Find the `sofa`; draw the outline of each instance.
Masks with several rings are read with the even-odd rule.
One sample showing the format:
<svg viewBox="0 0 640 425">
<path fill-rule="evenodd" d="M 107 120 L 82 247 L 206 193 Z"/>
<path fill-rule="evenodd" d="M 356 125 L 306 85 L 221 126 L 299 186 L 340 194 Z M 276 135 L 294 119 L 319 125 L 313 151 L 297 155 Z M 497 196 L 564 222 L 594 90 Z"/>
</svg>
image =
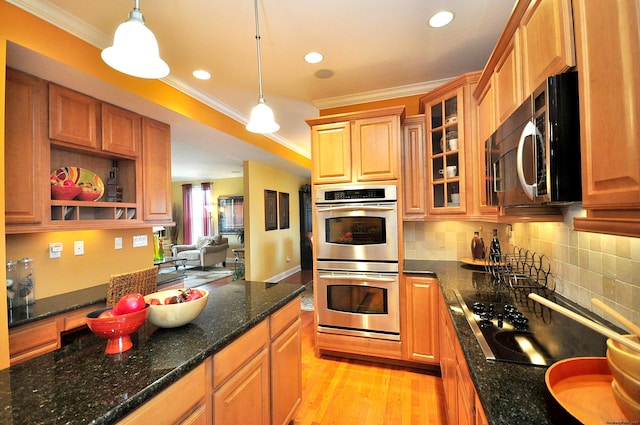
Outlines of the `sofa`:
<svg viewBox="0 0 640 425">
<path fill-rule="evenodd" d="M 172 246 L 172 256 L 176 258 L 186 258 L 185 266 L 190 266 L 201 267 L 203 270 L 208 267 L 214 266 L 222 262 L 223 268 L 226 264 L 228 246 L 228 238 L 218 235 L 213 236 L 204 236 L 198 237 L 196 243 L 187 245 L 183 244 L 179 244 Z"/>
</svg>

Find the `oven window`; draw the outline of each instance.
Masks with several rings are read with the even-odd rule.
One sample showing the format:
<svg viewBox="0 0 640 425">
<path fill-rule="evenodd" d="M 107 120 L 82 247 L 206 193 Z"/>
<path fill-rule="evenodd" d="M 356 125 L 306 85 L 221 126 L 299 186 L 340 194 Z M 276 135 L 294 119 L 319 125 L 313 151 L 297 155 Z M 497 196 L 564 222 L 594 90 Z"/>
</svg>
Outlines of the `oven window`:
<svg viewBox="0 0 640 425">
<path fill-rule="evenodd" d="M 386 244 L 386 239 L 385 218 L 381 217 L 347 217 L 326 218 L 326 243 L 349 245 L 365 245 Z"/>
<path fill-rule="evenodd" d="M 327 301 L 328 309 L 338 311 L 351 313 L 374 314 L 388 314 L 387 293 L 387 289 L 367 286 L 345 285 L 332 285 L 327 287 Z"/>
</svg>

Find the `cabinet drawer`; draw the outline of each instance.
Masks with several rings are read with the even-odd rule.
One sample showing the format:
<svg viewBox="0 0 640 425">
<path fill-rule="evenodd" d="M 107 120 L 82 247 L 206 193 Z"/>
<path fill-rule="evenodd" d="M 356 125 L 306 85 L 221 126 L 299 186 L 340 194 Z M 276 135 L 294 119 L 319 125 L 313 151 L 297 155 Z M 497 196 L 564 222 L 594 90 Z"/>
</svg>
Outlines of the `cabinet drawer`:
<svg viewBox="0 0 640 425">
<path fill-rule="evenodd" d="M 9 351 L 12 365 L 20 362 L 54 350 L 60 347 L 59 338 L 58 321 L 54 318 L 47 319 L 13 329 L 9 330 Z"/>
<path fill-rule="evenodd" d="M 269 334 L 267 320 L 264 320 L 214 356 L 213 361 L 213 386 L 216 388 L 234 374 L 239 368 L 253 357 L 260 351 L 267 347 L 269 342 L 268 336 Z"/>
<path fill-rule="evenodd" d="M 105 303 L 101 303 L 77 310 L 65 315 L 64 316 L 63 330 L 66 331 L 78 328 L 84 326 L 86 323 L 86 315 L 91 312 L 105 307 Z"/>
<path fill-rule="evenodd" d="M 297 298 L 272 315 L 270 319 L 270 335 L 271 339 L 275 338 L 278 335 L 291 323 L 300 317 L 301 306 L 300 308 L 301 303 L 300 298 Z"/>
<path fill-rule="evenodd" d="M 142 423 L 149 424 L 170 424 L 187 423 L 194 424 L 201 423 L 196 418 L 204 416 L 200 413 L 205 402 L 205 385 L 206 379 L 204 362 L 196 368 L 156 396 L 117 424 L 121 425 L 138 424 Z"/>
</svg>

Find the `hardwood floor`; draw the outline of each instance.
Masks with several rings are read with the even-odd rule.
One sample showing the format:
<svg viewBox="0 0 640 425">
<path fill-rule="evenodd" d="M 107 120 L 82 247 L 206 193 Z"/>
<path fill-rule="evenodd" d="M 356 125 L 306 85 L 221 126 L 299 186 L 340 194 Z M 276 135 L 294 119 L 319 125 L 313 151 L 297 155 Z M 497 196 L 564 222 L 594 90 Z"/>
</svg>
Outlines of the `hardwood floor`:
<svg viewBox="0 0 640 425">
<path fill-rule="evenodd" d="M 441 378 L 424 371 L 380 364 L 364 361 L 328 357 L 316 358 L 314 348 L 313 312 L 302 312 L 302 377 L 303 389 L 302 402 L 293 421 L 294 425 L 423 425 L 446 424 L 443 388 Z"/>
</svg>

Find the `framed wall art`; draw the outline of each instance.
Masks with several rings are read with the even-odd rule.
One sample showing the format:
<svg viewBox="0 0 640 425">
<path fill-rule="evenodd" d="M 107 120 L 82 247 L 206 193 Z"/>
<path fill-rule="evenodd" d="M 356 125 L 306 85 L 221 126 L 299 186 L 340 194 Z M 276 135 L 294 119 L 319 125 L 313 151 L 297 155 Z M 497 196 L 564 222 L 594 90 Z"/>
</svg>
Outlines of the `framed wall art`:
<svg viewBox="0 0 640 425">
<path fill-rule="evenodd" d="M 270 190 L 265 190 L 265 231 L 274 230 L 278 228 L 278 219 L 277 192 Z"/>
<path fill-rule="evenodd" d="M 288 229 L 290 226 L 289 198 L 289 193 L 279 192 L 279 219 L 280 229 Z"/>
</svg>

